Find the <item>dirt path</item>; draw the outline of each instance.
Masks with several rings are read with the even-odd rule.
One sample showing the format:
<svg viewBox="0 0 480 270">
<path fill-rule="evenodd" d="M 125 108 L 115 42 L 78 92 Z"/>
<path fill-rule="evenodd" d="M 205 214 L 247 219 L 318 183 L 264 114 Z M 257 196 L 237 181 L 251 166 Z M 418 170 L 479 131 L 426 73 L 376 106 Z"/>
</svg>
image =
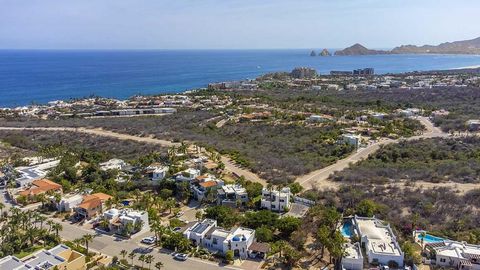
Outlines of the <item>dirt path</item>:
<svg viewBox="0 0 480 270">
<path fill-rule="evenodd" d="M 157 144 L 165 147 L 178 146 L 180 145 L 180 143 L 176 143 L 166 140 L 159 139 L 152 137 L 143 137 L 114 132 L 101 129 L 85 128 L 57 127 L 0 127 L 0 130 L 19 131 L 31 130 L 36 131 L 50 131 L 73 132 L 78 132 L 98 136 L 109 137 L 118 139 L 123 140 L 130 140 L 140 142 L 153 144 Z M 266 185 L 266 181 L 257 175 L 250 171 L 246 169 L 236 166 L 229 158 L 222 156 L 222 161 L 225 165 L 226 169 L 240 176 L 244 176 L 248 180 Z"/>
<path fill-rule="evenodd" d="M 321 189 L 330 188 L 337 188 L 342 184 L 328 180 L 329 177 L 335 172 L 343 170 L 349 167 L 350 165 L 368 157 L 368 156 L 376 151 L 383 145 L 394 143 L 398 143 L 401 139 L 382 139 L 366 147 L 358 149 L 356 152 L 345 158 L 336 162 L 336 163 L 324 168 L 312 172 L 306 175 L 298 177 L 296 181 L 300 183 L 305 189 L 310 189 L 314 187 Z M 429 119 L 425 117 L 418 117 L 417 119 L 426 127 L 426 131 L 421 135 L 408 138 L 405 140 L 415 140 L 424 138 L 443 137 L 449 136 L 448 134 L 443 132 L 438 128 L 433 126 Z"/>
</svg>

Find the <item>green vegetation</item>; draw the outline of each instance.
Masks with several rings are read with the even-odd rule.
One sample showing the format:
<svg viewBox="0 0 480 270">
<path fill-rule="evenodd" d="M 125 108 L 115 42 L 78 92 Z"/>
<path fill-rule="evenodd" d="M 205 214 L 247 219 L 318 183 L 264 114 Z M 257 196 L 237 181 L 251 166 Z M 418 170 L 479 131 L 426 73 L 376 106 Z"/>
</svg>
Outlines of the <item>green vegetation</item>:
<svg viewBox="0 0 480 270">
<path fill-rule="evenodd" d="M 3 211 L 3 205 L 0 218 L 0 257 L 4 257 L 10 255 L 17 255 L 21 257 L 25 256 L 41 248 L 45 248 L 54 246 L 60 243 L 60 239 L 58 233 L 62 226 L 49 220 L 37 211 L 30 211 L 32 210 L 22 211 L 17 208 L 12 208 L 8 211 Z"/>
<path fill-rule="evenodd" d="M 333 179 L 347 183 L 357 183 L 361 182 L 382 184 L 391 181 L 398 181 L 402 180 L 439 182 L 450 181 L 462 183 L 478 183 L 480 180 L 480 138 L 476 137 L 465 137 L 461 138 L 452 138 L 444 139 L 438 138 L 413 141 L 404 141 L 397 144 L 392 144 L 385 146 L 365 160 L 358 163 L 343 171 L 336 173 Z"/>
</svg>

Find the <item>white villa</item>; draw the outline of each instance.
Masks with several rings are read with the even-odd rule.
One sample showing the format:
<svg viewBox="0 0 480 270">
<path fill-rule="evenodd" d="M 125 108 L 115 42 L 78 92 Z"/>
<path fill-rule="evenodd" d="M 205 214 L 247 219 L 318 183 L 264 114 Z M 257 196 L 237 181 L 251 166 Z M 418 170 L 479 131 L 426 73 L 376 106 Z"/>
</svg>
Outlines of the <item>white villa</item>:
<svg viewBox="0 0 480 270">
<path fill-rule="evenodd" d="M 448 240 L 444 240 L 443 242 L 431 243 L 426 244 L 427 249 L 430 249 L 435 251 L 436 260 L 435 261 L 436 266 L 447 268 L 452 268 L 466 270 L 480 270 L 480 245 L 474 245 L 468 244 L 464 242 L 459 242 Z"/>
<path fill-rule="evenodd" d="M 121 170 L 127 166 L 128 164 L 124 161 L 123 160 L 114 158 L 115 159 L 111 159 L 106 162 L 100 163 L 100 169 L 104 171 L 111 170 Z"/>
<path fill-rule="evenodd" d="M 216 190 L 220 188 L 224 185 L 224 181 L 216 178 L 215 176 L 209 174 L 205 174 L 198 177 L 191 183 L 191 188 L 193 195 L 193 196 L 196 200 L 201 201 L 207 196 L 209 191 L 212 190 Z"/>
<path fill-rule="evenodd" d="M 231 230 L 226 230 L 217 226 L 216 220 L 206 219 L 196 223 L 184 231 L 184 236 L 193 242 L 194 245 L 201 246 L 212 251 L 217 251 L 223 254 L 230 250 L 234 251 L 234 256 L 246 259 L 252 251 L 256 251 L 249 249 L 255 241 L 255 230 L 240 227 L 234 228 Z"/>
<path fill-rule="evenodd" d="M 197 169 L 190 168 L 188 169 L 183 171 L 178 174 L 177 175 L 175 179 L 180 182 L 190 182 L 192 181 L 199 176 L 200 176 L 201 172 L 201 171 Z"/>
<path fill-rule="evenodd" d="M 361 144 L 361 137 L 360 135 L 350 134 L 343 134 L 341 137 L 341 141 L 349 145 L 353 145 L 355 148 L 359 148 Z"/>
<path fill-rule="evenodd" d="M 280 212 L 284 212 L 290 208 L 291 204 L 290 200 L 291 196 L 290 188 L 286 187 L 279 190 L 270 190 L 266 188 L 263 188 L 262 193 L 261 203 L 261 207 L 273 211 Z"/>
<path fill-rule="evenodd" d="M 133 233 L 141 230 L 149 225 L 148 217 L 148 213 L 145 211 L 137 211 L 129 209 L 118 210 L 118 209 L 113 208 L 103 213 L 103 218 L 109 222 L 109 228 L 112 232 L 117 233 L 122 233 L 128 224 L 132 224 Z M 136 230 L 135 229 L 141 221 L 142 226 Z"/>
<path fill-rule="evenodd" d="M 217 192 L 217 204 L 222 205 L 224 205 L 232 207 L 237 207 L 237 203 L 243 206 L 245 206 L 249 199 L 248 194 L 245 188 L 239 185 L 235 185 L 229 184 L 231 185 L 225 185 L 218 189 Z"/>
<path fill-rule="evenodd" d="M 355 216 L 352 220 L 353 225 L 357 231 L 361 239 L 361 246 L 365 248 L 369 263 L 376 263 L 384 265 L 388 265 L 392 261 L 396 262 L 400 268 L 404 265 L 404 255 L 389 224 L 385 225 L 382 221 L 374 217 L 373 218 L 361 217 Z"/>
<path fill-rule="evenodd" d="M 75 208 L 81 204 L 84 198 L 84 196 L 80 194 L 75 194 L 75 195 L 63 197 L 57 205 L 57 210 L 61 212 L 70 212 L 74 210 Z"/>
</svg>

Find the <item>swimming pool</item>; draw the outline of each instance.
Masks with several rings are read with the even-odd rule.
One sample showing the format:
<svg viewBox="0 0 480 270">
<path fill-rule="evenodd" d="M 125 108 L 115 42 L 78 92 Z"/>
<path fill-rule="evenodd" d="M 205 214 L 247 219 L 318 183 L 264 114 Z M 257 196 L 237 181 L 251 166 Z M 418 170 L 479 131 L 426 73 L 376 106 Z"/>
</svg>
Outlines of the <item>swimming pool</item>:
<svg viewBox="0 0 480 270">
<path fill-rule="evenodd" d="M 341 232 L 343 236 L 347 238 L 351 238 L 353 234 L 353 225 L 350 221 L 346 221 L 342 226 L 341 228 Z"/>
<path fill-rule="evenodd" d="M 418 237 L 421 242 L 422 238 L 423 238 L 424 243 L 430 243 L 441 242 L 445 240 L 444 238 L 438 237 L 429 234 L 425 234 L 423 237 L 420 233 L 418 236 Z"/>
</svg>

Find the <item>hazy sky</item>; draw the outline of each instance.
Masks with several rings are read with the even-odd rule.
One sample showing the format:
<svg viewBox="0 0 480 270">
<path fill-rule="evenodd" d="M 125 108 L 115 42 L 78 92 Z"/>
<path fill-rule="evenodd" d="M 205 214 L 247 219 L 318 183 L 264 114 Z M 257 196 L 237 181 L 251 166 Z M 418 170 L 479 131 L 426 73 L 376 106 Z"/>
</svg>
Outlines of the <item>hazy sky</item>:
<svg viewBox="0 0 480 270">
<path fill-rule="evenodd" d="M 283 48 L 343 48 L 357 42 L 373 48 L 387 48 L 402 44 L 436 44 L 441 42 L 475 38 L 480 36 L 480 0 L 474 0 L 0 0 L 0 48 L 17 49 L 196 49 Z"/>
</svg>

